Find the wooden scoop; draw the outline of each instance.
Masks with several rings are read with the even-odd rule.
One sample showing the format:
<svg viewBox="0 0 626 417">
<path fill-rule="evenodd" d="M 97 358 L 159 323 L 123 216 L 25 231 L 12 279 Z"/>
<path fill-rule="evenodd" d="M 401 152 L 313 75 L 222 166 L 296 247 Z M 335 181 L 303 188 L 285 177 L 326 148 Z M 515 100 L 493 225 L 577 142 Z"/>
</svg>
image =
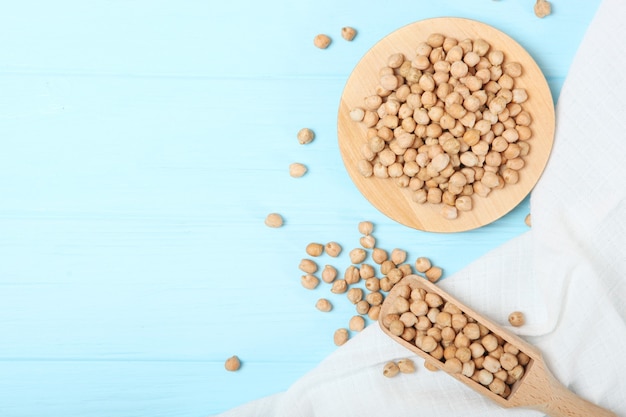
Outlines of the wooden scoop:
<svg viewBox="0 0 626 417">
<path fill-rule="evenodd" d="M 489 388 L 460 373 L 449 373 L 454 377 L 479 393 L 489 398 L 505 408 L 518 407 L 530 408 L 554 417 L 618 417 L 614 413 L 591 403 L 571 392 L 555 379 L 548 369 L 539 350 L 519 337 L 505 330 L 500 326 L 466 306 L 424 278 L 416 275 L 408 275 L 392 288 L 382 305 L 379 320 L 382 330 L 393 339 L 421 357 L 432 366 L 445 371 L 444 363 L 445 359 L 439 360 L 419 348 L 413 343 L 393 334 L 384 324 L 386 316 L 390 314 L 398 314 L 396 300 L 401 297 L 400 292 L 403 283 L 413 289 L 421 288 L 430 293 L 434 293 L 440 296 L 444 302 L 450 302 L 460 309 L 467 317 L 471 317 L 487 328 L 495 335 L 500 337 L 505 341 L 516 347 L 531 358 L 525 367 L 524 374 L 511 388 L 510 394 L 505 398 L 492 392 Z"/>
</svg>

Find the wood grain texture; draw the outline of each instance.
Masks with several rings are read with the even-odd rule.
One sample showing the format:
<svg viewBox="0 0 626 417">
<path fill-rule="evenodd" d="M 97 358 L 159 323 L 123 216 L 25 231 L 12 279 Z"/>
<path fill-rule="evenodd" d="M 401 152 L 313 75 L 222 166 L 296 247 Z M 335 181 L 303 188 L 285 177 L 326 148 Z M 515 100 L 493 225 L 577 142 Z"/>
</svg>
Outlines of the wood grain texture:
<svg viewBox="0 0 626 417">
<path fill-rule="evenodd" d="M 373 205 L 391 218 L 409 227 L 432 232 L 457 232 L 477 228 L 492 222 L 506 214 L 521 202 L 530 192 L 540 177 L 547 162 L 552 148 L 555 126 L 554 106 L 550 89 L 542 72 L 530 54 L 516 41 L 504 33 L 490 26 L 474 20 L 447 17 L 422 20 L 406 26 L 386 36 L 374 45 L 359 62 L 349 77 L 342 95 L 338 117 L 338 135 L 340 147 L 345 166 L 356 186 Z M 435 32 L 458 40 L 471 39 L 485 39 L 493 49 L 505 52 L 505 62 L 517 62 L 522 65 L 523 74 L 515 80 L 515 88 L 525 88 L 530 98 L 521 106 L 531 115 L 533 137 L 528 141 L 531 150 L 520 173 L 519 183 L 506 185 L 501 189 L 494 190 L 486 197 L 472 196 L 473 206 L 470 212 L 459 212 L 458 219 L 445 219 L 441 213 L 442 204 L 419 204 L 412 200 L 412 189 L 397 187 L 393 178 L 364 177 L 359 171 L 358 163 L 363 157 L 360 149 L 366 142 L 366 126 L 351 120 L 349 114 L 354 107 L 363 107 L 364 98 L 375 94 L 375 88 L 379 83 L 379 72 L 391 54 L 402 53 L 409 62 L 415 57 L 416 46 Z"/>
</svg>

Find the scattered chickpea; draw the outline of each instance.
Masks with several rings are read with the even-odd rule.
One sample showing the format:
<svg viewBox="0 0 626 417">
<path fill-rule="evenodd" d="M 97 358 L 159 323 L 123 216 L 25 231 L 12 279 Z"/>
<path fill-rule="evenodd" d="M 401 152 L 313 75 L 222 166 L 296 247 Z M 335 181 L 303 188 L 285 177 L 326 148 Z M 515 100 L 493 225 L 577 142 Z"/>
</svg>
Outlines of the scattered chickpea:
<svg viewBox="0 0 626 417">
<path fill-rule="evenodd" d="M 348 41 L 352 41 L 355 37 L 357 33 L 355 29 L 351 27 L 346 26 L 341 29 L 341 35 L 344 39 Z"/>
<path fill-rule="evenodd" d="M 320 281 L 317 277 L 311 274 L 305 274 L 307 275 L 302 275 L 301 279 L 301 283 L 304 288 L 309 289 L 314 289 L 319 285 Z"/>
<path fill-rule="evenodd" d="M 310 274 L 317 272 L 318 268 L 317 264 L 313 261 L 309 259 L 303 258 L 305 259 L 302 259 L 299 265 L 299 269 L 304 272 Z"/>
<path fill-rule="evenodd" d="M 344 279 L 337 279 L 332 282 L 331 290 L 329 290 L 333 293 L 338 294 L 342 294 L 346 292 L 348 287 L 348 285 Z"/>
<path fill-rule="evenodd" d="M 361 234 L 366 235 L 370 235 L 373 231 L 373 223 L 369 221 L 363 221 L 358 224 L 358 229 Z"/>
<path fill-rule="evenodd" d="M 347 292 L 347 297 L 349 301 L 353 304 L 356 304 L 362 300 L 364 296 L 363 290 L 361 288 L 353 287 L 355 288 L 350 288 Z"/>
<path fill-rule="evenodd" d="M 376 263 L 380 265 L 381 264 L 388 259 L 388 253 L 383 249 L 379 248 L 375 248 L 372 253 L 372 260 Z"/>
<path fill-rule="evenodd" d="M 282 226 L 284 222 L 284 221 L 281 215 L 277 213 L 272 213 L 268 214 L 265 220 L 265 224 L 269 227 L 274 228 L 278 228 Z"/>
<path fill-rule="evenodd" d="M 293 163 L 289 165 L 289 175 L 292 177 L 297 178 L 301 177 L 305 175 L 308 169 L 307 168 L 304 164 L 298 163 Z"/>
<path fill-rule="evenodd" d="M 398 265 L 403 264 L 406 260 L 407 256 L 407 252 L 406 251 L 401 249 L 396 248 L 392 250 L 391 255 L 391 260 L 394 264 Z"/>
<path fill-rule="evenodd" d="M 327 283 L 331 283 L 336 279 L 337 275 L 337 271 L 333 266 L 329 265 L 325 265 L 322 271 L 321 276 L 323 281 Z"/>
<path fill-rule="evenodd" d="M 229 358 L 225 361 L 225 369 L 232 372 L 236 371 L 240 369 L 241 365 L 240 358 L 239 360 L 238 356 L 234 355 Z"/>
<path fill-rule="evenodd" d="M 537 0 L 534 6 L 534 11 L 536 16 L 540 18 L 542 18 L 546 16 L 551 14 L 551 3 L 545 0 Z"/>
<path fill-rule="evenodd" d="M 359 315 L 355 315 L 350 319 L 349 324 L 349 329 L 353 331 L 359 332 L 363 330 L 365 327 L 365 321 L 363 317 Z"/>
<path fill-rule="evenodd" d="M 321 243 L 309 243 L 306 248 L 306 253 L 311 256 L 316 257 L 320 256 L 323 253 L 324 247 Z"/>
<path fill-rule="evenodd" d="M 298 142 L 303 145 L 312 142 L 315 136 L 314 132 L 311 129 L 307 128 L 303 128 L 298 131 L 297 136 Z"/>
<path fill-rule="evenodd" d="M 367 236 L 363 236 L 360 238 L 360 242 L 361 246 L 367 249 L 372 249 L 374 248 L 376 243 L 376 239 L 371 235 L 365 235 Z"/>
<path fill-rule="evenodd" d="M 361 300 L 356 303 L 356 309 L 357 313 L 362 315 L 367 314 L 369 313 L 370 307 L 369 303 L 365 300 Z"/>
<path fill-rule="evenodd" d="M 334 242 L 330 242 L 325 245 L 325 250 L 328 255 L 332 257 L 338 257 L 342 250 L 342 248 L 338 243 Z"/>
<path fill-rule="evenodd" d="M 389 378 L 394 377 L 400 372 L 400 368 L 399 367 L 395 362 L 391 361 L 391 362 L 386 363 L 383 369 L 383 375 Z"/>
<path fill-rule="evenodd" d="M 429 259 L 424 257 L 419 257 L 416 261 L 415 263 L 415 267 L 418 272 L 423 273 L 424 273 L 432 267 L 431 263 Z"/>
<path fill-rule="evenodd" d="M 367 314 L 370 319 L 376 321 L 379 319 L 380 309 L 381 309 L 380 305 L 376 305 L 374 306 L 370 306 L 370 307 Z"/>
<path fill-rule="evenodd" d="M 325 49 L 329 46 L 331 42 L 331 38 L 328 36 L 324 34 L 319 34 L 315 36 L 314 41 L 314 45 L 319 48 L 321 49 Z"/>
<path fill-rule="evenodd" d="M 323 312 L 328 312 L 332 310 L 332 306 L 331 302 L 327 299 L 323 298 L 320 298 L 316 303 L 316 305 L 315 305 L 317 309 Z"/>
<path fill-rule="evenodd" d="M 333 339 L 335 344 L 335 345 L 340 346 L 344 344 L 348 341 L 349 337 L 349 333 L 347 329 L 343 328 L 340 328 L 335 331 Z"/>
<path fill-rule="evenodd" d="M 354 264 L 358 264 L 362 263 L 365 259 L 367 255 L 367 253 L 364 249 L 360 248 L 356 248 L 352 250 L 351 250 L 349 254 L 351 262 Z"/>
<path fill-rule="evenodd" d="M 400 372 L 403 373 L 414 373 L 415 371 L 415 365 L 413 361 L 411 359 L 405 358 L 406 359 L 402 359 L 398 360 L 397 364 Z"/>
<path fill-rule="evenodd" d="M 531 216 L 530 212 L 525 218 L 525 220 L 524 221 L 527 226 L 530 227 L 532 226 Z"/>
<path fill-rule="evenodd" d="M 441 268 L 439 267 L 434 266 L 430 268 L 425 272 L 425 275 L 430 282 L 437 282 L 441 277 L 443 272 Z"/>
<path fill-rule="evenodd" d="M 525 322 L 525 318 L 523 313 L 519 311 L 515 311 L 510 314 L 508 318 L 509 323 L 513 326 L 518 327 L 522 326 Z"/>
</svg>

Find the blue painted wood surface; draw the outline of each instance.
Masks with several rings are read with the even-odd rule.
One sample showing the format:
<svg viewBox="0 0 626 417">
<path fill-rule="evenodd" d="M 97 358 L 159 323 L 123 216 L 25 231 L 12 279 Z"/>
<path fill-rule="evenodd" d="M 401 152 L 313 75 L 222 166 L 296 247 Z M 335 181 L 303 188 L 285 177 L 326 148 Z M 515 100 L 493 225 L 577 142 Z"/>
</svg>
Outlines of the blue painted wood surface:
<svg viewBox="0 0 626 417">
<path fill-rule="evenodd" d="M 554 14 L 542 20 L 534 17 L 531 0 L 445 0 L 434 2 L 396 1 L 384 6 L 378 1 L 212 1 L 27 0 L 5 3 L 0 18 L 0 381 L 0 415 L 6 417 L 47 416 L 169 416 L 192 417 L 215 414 L 254 399 L 284 390 L 333 351 L 332 333 L 353 315 L 353 305 L 321 288 L 309 292 L 301 287 L 298 265 L 307 242 L 336 240 L 347 250 L 336 260 L 320 260 L 342 268 L 348 265 L 347 251 L 358 245 L 357 222 L 371 219 L 380 247 L 407 249 L 410 257 L 429 256 L 449 276 L 493 248 L 527 230 L 523 220 L 529 210 L 528 200 L 502 219 L 481 229 L 457 234 L 430 234 L 400 226 L 374 210 L 353 186 L 342 165 L 336 141 L 336 113 L 343 85 L 357 61 L 378 39 L 406 24 L 429 17 L 450 16 L 478 19 L 506 32 L 527 48 L 544 71 L 556 101 L 571 60 L 600 1 L 552 1 Z M 268 212 L 281 212 L 286 222 L 282 229 L 269 229 L 262 223 Z M 224 360 L 235 353 L 241 357 L 244 366 L 237 374 L 224 371 Z M 314 143 L 299 146 L 295 133 L 304 126 L 317 132 Z M 295 179 L 288 176 L 288 165 L 298 161 L 310 167 L 306 177 Z M 318 33 L 328 33 L 334 41 L 326 51 L 313 48 L 312 39 Z M 326 315 L 314 309 L 314 302 L 321 296 L 330 297 L 336 308 Z M 359 33 L 352 43 L 339 37 L 342 26 L 354 26 Z"/>
</svg>

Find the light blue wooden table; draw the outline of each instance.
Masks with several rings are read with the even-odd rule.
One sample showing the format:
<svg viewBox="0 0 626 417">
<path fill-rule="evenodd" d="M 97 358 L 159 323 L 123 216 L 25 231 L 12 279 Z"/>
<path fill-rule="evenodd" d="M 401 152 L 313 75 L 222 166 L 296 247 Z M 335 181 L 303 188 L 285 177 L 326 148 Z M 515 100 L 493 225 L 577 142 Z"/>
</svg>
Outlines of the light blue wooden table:
<svg viewBox="0 0 626 417">
<path fill-rule="evenodd" d="M 493 248 L 527 230 L 524 219 L 529 210 L 528 200 L 498 222 L 471 232 L 450 235 L 420 232 L 395 223 L 371 207 L 349 180 L 339 154 L 336 135 L 336 114 L 343 85 L 357 61 L 378 39 L 406 24 L 434 16 L 455 16 L 480 20 L 506 32 L 527 48 L 544 71 L 556 101 L 573 55 L 600 1 L 553 1 L 554 14 L 542 20 L 533 16 L 533 0 L 488 0 L 394 1 L 383 7 L 381 1 L 214 1 L 28 0 L 4 3 L 0 17 L 0 381 L 0 415 L 4 417 L 51 416 L 76 417 L 207 416 L 285 389 L 335 349 L 331 334 L 353 315 L 353 306 L 337 298 L 334 311 L 325 315 L 313 308 L 316 298 L 330 295 L 327 290 L 304 291 L 297 266 L 308 242 L 336 240 L 348 249 L 358 246 L 357 222 L 371 219 L 380 247 L 408 249 L 410 258 L 427 255 L 450 275 Z M 262 223 L 268 212 L 281 212 L 286 222 L 282 229 L 269 229 Z M 299 146 L 295 133 L 304 126 L 317 132 L 314 143 Z M 317 33 L 327 33 L 335 40 L 326 51 L 313 48 L 312 39 Z M 305 178 L 293 179 L 287 173 L 291 162 L 302 162 L 310 168 Z M 224 371 L 224 359 L 239 354 L 244 366 L 237 374 Z M 349 25 L 359 30 L 351 44 L 340 37 L 340 28 Z M 337 268 L 347 264 L 347 250 L 336 262 Z"/>
</svg>

